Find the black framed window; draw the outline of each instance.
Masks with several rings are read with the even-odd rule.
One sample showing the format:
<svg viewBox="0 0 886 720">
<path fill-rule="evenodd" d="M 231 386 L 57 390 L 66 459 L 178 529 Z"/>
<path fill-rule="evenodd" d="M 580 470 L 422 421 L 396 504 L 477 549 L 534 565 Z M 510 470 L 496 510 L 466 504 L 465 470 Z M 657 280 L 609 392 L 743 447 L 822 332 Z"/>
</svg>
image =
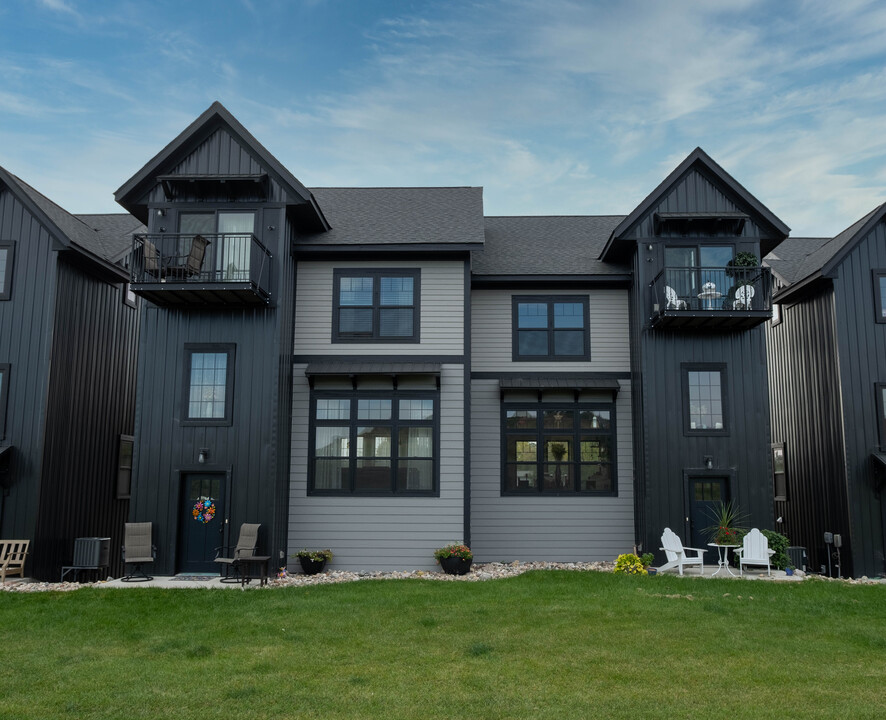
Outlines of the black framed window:
<svg viewBox="0 0 886 720">
<path fill-rule="evenodd" d="M 11 241 L 0 241 L 0 300 L 7 300 L 11 298 L 12 275 L 14 263 L 14 259 L 15 243 Z"/>
<path fill-rule="evenodd" d="M 886 270 L 880 269 L 872 271 L 873 279 L 875 306 L 875 320 L 879 323 L 886 323 Z"/>
<path fill-rule="evenodd" d="M 438 491 L 439 393 L 432 391 L 318 391 L 312 394 L 311 405 L 309 494 L 379 494 L 432 495 Z"/>
<path fill-rule="evenodd" d="M 587 296 L 513 296 L 512 301 L 512 325 L 514 329 L 512 343 L 512 357 L 513 361 L 554 360 L 565 361 L 586 360 L 590 358 L 589 326 L 589 308 Z"/>
<path fill-rule="evenodd" d="M 775 443 L 771 445 L 771 454 L 773 478 L 774 499 L 778 501 L 787 501 L 786 467 L 785 448 L 784 443 Z"/>
<path fill-rule="evenodd" d="M 10 364 L 0 364 L 0 439 L 5 439 L 6 422 L 7 406 L 8 390 L 10 371 Z"/>
<path fill-rule="evenodd" d="M 588 494 L 617 495 L 615 408 L 611 403 L 518 403 L 503 402 L 502 407 L 503 466 L 502 494 Z"/>
<path fill-rule="evenodd" d="M 116 493 L 117 499 L 129 499 L 131 494 L 131 483 L 133 460 L 134 437 L 130 435 L 120 435 L 119 439 L 118 452 L 117 488 Z"/>
<path fill-rule="evenodd" d="M 725 364 L 682 364 L 682 379 L 684 428 L 685 434 L 728 434 L 727 416 L 726 369 Z"/>
<path fill-rule="evenodd" d="M 396 342 L 400 343 L 419 342 L 420 334 L 420 270 L 385 270 L 335 269 L 334 274 L 333 329 L 332 342 Z"/>
<path fill-rule="evenodd" d="M 876 395 L 877 412 L 879 428 L 879 440 L 881 449 L 886 449 L 886 383 L 879 383 L 875 385 Z M 0 405 L 0 410 L 2 410 L 2 405 Z M 1 402 L 3 397 L 0 397 Z"/>
<path fill-rule="evenodd" d="M 228 425 L 232 424 L 233 382 L 235 355 L 235 346 L 228 344 L 213 344 L 209 345 L 185 345 L 184 404 L 182 424 L 199 425 Z"/>
</svg>

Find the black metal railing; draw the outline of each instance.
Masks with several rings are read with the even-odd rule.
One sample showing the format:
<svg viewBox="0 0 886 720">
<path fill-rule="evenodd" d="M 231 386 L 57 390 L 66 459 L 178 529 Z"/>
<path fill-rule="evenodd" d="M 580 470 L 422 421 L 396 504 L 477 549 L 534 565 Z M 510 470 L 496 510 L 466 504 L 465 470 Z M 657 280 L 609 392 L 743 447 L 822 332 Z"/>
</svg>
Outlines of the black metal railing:
<svg viewBox="0 0 886 720">
<path fill-rule="evenodd" d="M 155 283 L 248 284 L 267 296 L 270 288 L 270 252 L 252 233 L 196 234 L 175 234 L 162 233 L 135 235 L 131 271 L 132 284 Z"/>
<path fill-rule="evenodd" d="M 666 267 L 651 281 L 653 314 L 676 312 L 682 311 L 739 313 L 744 312 L 771 312 L 771 273 L 768 267 Z"/>
</svg>

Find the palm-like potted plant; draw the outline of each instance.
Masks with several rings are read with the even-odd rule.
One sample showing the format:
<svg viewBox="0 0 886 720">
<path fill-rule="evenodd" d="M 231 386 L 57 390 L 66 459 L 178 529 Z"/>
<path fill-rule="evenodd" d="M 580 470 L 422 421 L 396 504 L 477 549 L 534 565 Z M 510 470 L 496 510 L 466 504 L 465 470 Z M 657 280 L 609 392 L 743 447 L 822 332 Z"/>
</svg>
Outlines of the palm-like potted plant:
<svg viewBox="0 0 886 720">
<path fill-rule="evenodd" d="M 446 574 L 459 575 L 467 574 L 470 570 L 472 564 L 473 554 L 469 547 L 461 543 L 452 543 L 434 551 L 434 556 L 437 560 Z"/>
<path fill-rule="evenodd" d="M 714 520 L 714 524 L 705 528 L 711 542 L 717 545 L 740 545 L 746 529 L 741 526 L 746 517 L 732 501 L 727 503 L 721 502 L 716 505 L 708 515 Z"/>
<path fill-rule="evenodd" d="M 313 575 L 322 572 L 326 564 L 332 559 L 333 555 L 331 549 L 319 550 L 312 550 L 304 549 L 292 555 L 298 559 L 304 573 L 308 575 Z"/>
</svg>

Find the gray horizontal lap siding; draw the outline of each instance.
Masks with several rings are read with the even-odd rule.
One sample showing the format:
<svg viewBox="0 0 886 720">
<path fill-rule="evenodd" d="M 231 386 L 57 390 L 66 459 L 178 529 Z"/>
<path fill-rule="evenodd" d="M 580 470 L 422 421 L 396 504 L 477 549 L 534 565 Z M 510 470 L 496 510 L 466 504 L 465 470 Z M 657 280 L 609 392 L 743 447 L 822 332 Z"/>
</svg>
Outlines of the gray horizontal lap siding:
<svg viewBox="0 0 886 720">
<path fill-rule="evenodd" d="M 501 400 L 498 380 L 475 380 L 471 384 L 471 527 L 472 549 L 478 562 L 503 561 L 560 561 L 564 562 L 613 560 L 618 554 L 632 551 L 634 540 L 633 448 L 630 383 L 622 380 L 616 403 L 618 496 L 614 497 L 575 496 L 563 497 L 521 496 L 501 496 Z"/>
<path fill-rule="evenodd" d="M 309 420 L 309 386 L 304 373 L 306 365 L 298 364 L 293 367 L 293 385 L 289 533 L 290 553 L 302 548 L 331 548 L 335 555 L 331 568 L 351 570 L 390 570 L 435 569 L 433 550 L 450 542 L 462 540 L 464 524 L 464 467 L 463 463 L 464 373 L 462 364 L 442 365 L 441 381 L 439 497 L 420 497 L 308 496 L 307 491 Z"/>
</svg>

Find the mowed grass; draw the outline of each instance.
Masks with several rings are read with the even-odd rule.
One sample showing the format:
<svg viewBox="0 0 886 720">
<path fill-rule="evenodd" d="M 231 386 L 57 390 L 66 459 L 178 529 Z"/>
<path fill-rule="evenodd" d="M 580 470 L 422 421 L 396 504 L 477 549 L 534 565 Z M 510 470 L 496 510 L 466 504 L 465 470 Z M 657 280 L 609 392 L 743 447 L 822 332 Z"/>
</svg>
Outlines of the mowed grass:
<svg viewBox="0 0 886 720">
<path fill-rule="evenodd" d="M 416 580 L 382 581 L 246 592 L 220 590 L 86 589 L 70 593 L 0 593 L 0 718 L 458 718 L 883 718 L 886 711 L 886 587 L 820 582 L 784 584 L 547 571 L 486 583 L 445 583 Z"/>
</svg>

